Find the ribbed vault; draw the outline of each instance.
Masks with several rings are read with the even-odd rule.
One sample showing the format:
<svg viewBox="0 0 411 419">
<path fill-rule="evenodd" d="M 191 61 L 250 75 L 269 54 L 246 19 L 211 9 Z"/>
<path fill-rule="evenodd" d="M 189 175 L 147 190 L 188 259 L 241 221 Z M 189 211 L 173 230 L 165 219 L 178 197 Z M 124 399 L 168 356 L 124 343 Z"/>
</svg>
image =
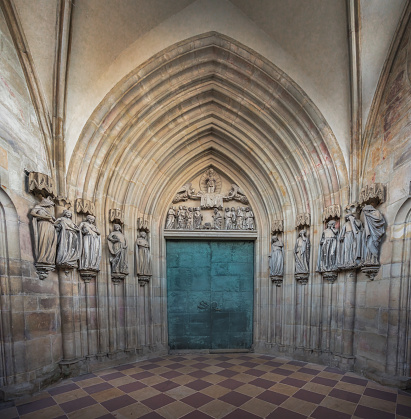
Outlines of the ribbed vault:
<svg viewBox="0 0 411 419">
<path fill-rule="evenodd" d="M 154 57 L 117 84 L 91 116 L 82 133 L 69 166 L 68 177 L 69 196 L 75 197 L 81 196 L 95 201 L 101 217 L 113 206 L 124 208 L 130 221 L 144 214 L 155 219 L 163 214 L 177 188 L 197 174 L 211 163 L 241 184 L 253 202 L 254 208 L 267 220 L 277 216 L 292 220 L 296 213 L 310 211 L 313 215 L 325 206 L 340 202 L 342 193 L 348 192 L 347 172 L 341 151 L 327 123 L 307 96 L 281 71 L 262 57 L 231 39 L 215 33 L 208 33 L 173 46 Z"/>
</svg>

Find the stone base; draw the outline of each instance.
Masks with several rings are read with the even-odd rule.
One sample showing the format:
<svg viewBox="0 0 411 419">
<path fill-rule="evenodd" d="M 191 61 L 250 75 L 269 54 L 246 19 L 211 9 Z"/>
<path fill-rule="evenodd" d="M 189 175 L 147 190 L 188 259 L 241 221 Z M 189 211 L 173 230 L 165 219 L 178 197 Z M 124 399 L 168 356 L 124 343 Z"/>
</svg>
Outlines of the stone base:
<svg viewBox="0 0 411 419">
<path fill-rule="evenodd" d="M 301 274 L 295 274 L 295 279 L 302 285 L 306 285 L 308 283 L 309 273 L 303 274 L 299 273 Z"/>
<path fill-rule="evenodd" d="M 283 281 L 283 276 L 277 275 L 271 275 L 270 278 L 273 283 L 278 287 L 280 287 L 282 285 Z"/>
<path fill-rule="evenodd" d="M 340 354 L 336 354 L 334 355 L 335 365 L 336 367 L 344 371 L 354 371 L 355 361 L 355 356 L 349 355 Z"/>
<path fill-rule="evenodd" d="M 48 265 L 40 263 L 35 263 L 35 267 L 40 280 L 44 280 L 48 275 L 48 273 L 55 270 L 55 265 Z"/>
<path fill-rule="evenodd" d="M 90 282 L 97 277 L 98 271 L 90 270 L 79 270 L 79 273 L 81 277 L 85 283 L 89 283 Z"/>
<path fill-rule="evenodd" d="M 380 267 L 380 265 L 370 264 L 363 264 L 361 267 L 361 271 L 366 274 L 369 278 L 370 280 L 374 280 L 375 276 L 378 274 Z"/>
<path fill-rule="evenodd" d="M 334 271 L 333 272 L 329 271 L 331 272 L 322 272 L 323 279 L 327 281 L 332 284 L 333 283 L 334 283 L 337 278 L 338 274 L 338 273 Z"/>
<path fill-rule="evenodd" d="M 138 281 L 140 285 L 141 286 L 143 287 L 150 282 L 151 276 L 152 275 L 138 275 Z"/>
<path fill-rule="evenodd" d="M 111 276 L 112 282 L 116 285 L 117 285 L 122 281 L 124 280 L 127 275 L 128 274 L 118 273 L 112 273 Z"/>
<path fill-rule="evenodd" d="M 74 358 L 76 359 L 64 360 L 60 361 L 59 364 L 61 372 L 61 373 L 64 378 L 73 377 L 84 374 L 88 372 L 87 363 L 85 358 Z"/>
</svg>

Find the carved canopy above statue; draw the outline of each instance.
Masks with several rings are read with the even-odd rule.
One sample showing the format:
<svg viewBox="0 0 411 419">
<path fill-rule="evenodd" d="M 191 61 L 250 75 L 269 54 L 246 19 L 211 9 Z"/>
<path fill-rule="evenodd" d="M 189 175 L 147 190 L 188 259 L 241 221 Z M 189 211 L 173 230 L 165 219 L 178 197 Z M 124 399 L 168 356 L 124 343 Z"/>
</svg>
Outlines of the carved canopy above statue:
<svg viewBox="0 0 411 419">
<path fill-rule="evenodd" d="M 181 204 L 177 206 L 172 206 L 168 209 L 165 226 L 166 230 L 224 230 L 228 231 L 241 230 L 255 231 L 254 213 L 245 194 L 237 184 L 233 183 L 221 176 L 215 168 L 210 167 L 192 182 L 188 182 L 181 187 L 177 192 L 172 202 L 174 204 Z M 198 191 L 193 187 L 193 183 L 199 186 Z"/>
</svg>

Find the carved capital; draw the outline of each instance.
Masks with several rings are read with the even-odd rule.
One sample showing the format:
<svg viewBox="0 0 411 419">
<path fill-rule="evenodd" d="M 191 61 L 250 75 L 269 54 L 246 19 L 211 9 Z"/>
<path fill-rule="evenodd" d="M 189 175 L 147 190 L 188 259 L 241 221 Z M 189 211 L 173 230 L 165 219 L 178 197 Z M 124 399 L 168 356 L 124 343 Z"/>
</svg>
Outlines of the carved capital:
<svg viewBox="0 0 411 419">
<path fill-rule="evenodd" d="M 308 282 L 309 275 L 308 273 L 306 274 L 295 274 L 295 279 L 302 285 L 306 285 Z"/>
<path fill-rule="evenodd" d="M 273 283 L 278 287 L 282 287 L 281 286 L 283 282 L 283 276 L 277 275 L 270 275 L 270 278 Z"/>
<path fill-rule="evenodd" d="M 45 174 L 37 172 L 31 172 L 27 175 L 29 176 L 28 185 L 29 192 L 30 192 L 36 195 L 40 195 L 44 197 L 50 196 L 54 198 L 56 195 L 54 180 L 49 176 Z"/>
<path fill-rule="evenodd" d="M 273 221 L 272 230 L 272 234 L 278 233 L 282 233 L 284 230 L 284 221 L 282 220 L 275 220 Z"/>
<path fill-rule="evenodd" d="M 120 284 L 120 282 L 124 280 L 127 275 L 126 274 L 118 273 L 112 273 L 111 276 L 112 282 L 116 285 Z"/>
<path fill-rule="evenodd" d="M 336 271 L 331 271 L 327 272 L 324 272 L 322 273 L 323 279 L 327 281 L 332 284 L 334 283 L 337 278 L 338 275 Z"/>
<path fill-rule="evenodd" d="M 138 275 L 138 281 L 140 285 L 141 286 L 143 287 L 150 282 L 151 276 L 152 275 Z"/>
<path fill-rule="evenodd" d="M 85 283 L 89 283 L 90 282 L 97 277 L 98 271 L 90 270 L 79 270 L 79 273 L 81 277 Z"/>
<path fill-rule="evenodd" d="M 302 214 L 298 214 L 296 220 L 296 228 L 298 228 L 306 226 L 310 226 L 311 222 L 311 218 L 310 213 L 300 213 Z"/>
<path fill-rule="evenodd" d="M 60 207 L 68 209 L 72 207 L 72 202 L 67 198 L 69 197 L 59 196 L 54 199 L 55 204 Z"/>
<path fill-rule="evenodd" d="M 148 221 L 142 218 L 138 218 L 137 223 L 137 229 L 140 231 L 145 231 L 147 233 L 151 232 L 150 231 L 148 225 Z"/>
<path fill-rule="evenodd" d="M 76 213 L 80 214 L 91 215 L 95 216 L 95 204 L 89 200 L 80 198 L 77 198 L 75 202 L 75 209 Z"/>
<path fill-rule="evenodd" d="M 55 265 L 50 265 L 39 263 L 35 263 L 35 268 L 40 280 L 44 280 L 48 275 L 48 273 L 55 270 Z"/>
<path fill-rule="evenodd" d="M 362 188 L 360 194 L 359 203 L 362 207 L 366 205 L 370 205 L 377 206 L 385 202 L 386 196 L 386 186 L 381 183 L 373 183 Z"/>
<path fill-rule="evenodd" d="M 378 273 L 380 268 L 380 265 L 378 264 L 363 264 L 361 267 L 361 271 L 366 274 L 372 282 Z"/>
<path fill-rule="evenodd" d="M 334 218 L 340 218 L 341 216 L 341 209 L 339 204 L 337 204 L 325 208 L 323 212 L 323 217 L 322 217 L 324 222 Z"/>
<path fill-rule="evenodd" d="M 119 209 L 110 209 L 109 212 L 109 221 L 112 223 L 124 224 L 124 211 L 123 211 Z"/>
</svg>

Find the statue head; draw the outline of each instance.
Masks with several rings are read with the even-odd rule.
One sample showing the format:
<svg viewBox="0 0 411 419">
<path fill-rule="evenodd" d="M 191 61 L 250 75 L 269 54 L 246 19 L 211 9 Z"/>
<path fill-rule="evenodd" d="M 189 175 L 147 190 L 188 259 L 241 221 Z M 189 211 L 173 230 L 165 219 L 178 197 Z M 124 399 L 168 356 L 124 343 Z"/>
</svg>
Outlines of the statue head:
<svg viewBox="0 0 411 419">
<path fill-rule="evenodd" d="M 272 243 L 276 242 L 277 240 L 278 242 L 278 238 L 277 234 L 273 234 L 275 235 L 272 235 Z"/>
<path fill-rule="evenodd" d="M 363 212 L 370 213 L 374 211 L 376 211 L 376 209 L 371 205 L 366 205 L 362 210 Z"/>
<path fill-rule="evenodd" d="M 48 198 L 43 198 L 39 205 L 43 207 L 50 207 L 54 206 L 54 203 L 50 197 L 46 197 Z"/>
<path fill-rule="evenodd" d="M 232 206 L 231 211 L 234 212 L 235 210 L 234 206 L 233 208 Z"/>
<path fill-rule="evenodd" d="M 306 230 L 304 229 L 303 229 L 299 232 L 299 236 L 302 236 L 300 237 L 305 238 L 306 234 Z"/>
<path fill-rule="evenodd" d="M 141 238 L 145 239 L 147 237 L 147 233 L 143 230 L 139 232 L 141 233 L 139 234 Z"/>
<path fill-rule="evenodd" d="M 95 224 L 95 217 L 92 215 L 87 215 L 86 219 L 88 223 L 89 222 L 91 224 Z"/>
<path fill-rule="evenodd" d="M 230 208 L 226 207 L 228 208 L 225 208 L 225 211 L 228 212 L 230 211 Z"/>
<path fill-rule="evenodd" d="M 66 209 L 63 212 L 62 216 L 68 218 L 70 218 L 71 220 L 72 216 L 72 212 L 70 210 Z"/>
<path fill-rule="evenodd" d="M 121 225 L 119 224 L 114 224 L 113 228 L 114 226 L 114 231 L 120 231 L 121 233 Z"/>
<path fill-rule="evenodd" d="M 336 221 L 335 220 L 331 220 L 327 223 L 327 227 L 330 228 L 334 228 L 336 224 Z"/>
<path fill-rule="evenodd" d="M 218 213 L 218 209 L 216 208 L 214 208 L 214 213 L 217 214 Z"/>
</svg>

